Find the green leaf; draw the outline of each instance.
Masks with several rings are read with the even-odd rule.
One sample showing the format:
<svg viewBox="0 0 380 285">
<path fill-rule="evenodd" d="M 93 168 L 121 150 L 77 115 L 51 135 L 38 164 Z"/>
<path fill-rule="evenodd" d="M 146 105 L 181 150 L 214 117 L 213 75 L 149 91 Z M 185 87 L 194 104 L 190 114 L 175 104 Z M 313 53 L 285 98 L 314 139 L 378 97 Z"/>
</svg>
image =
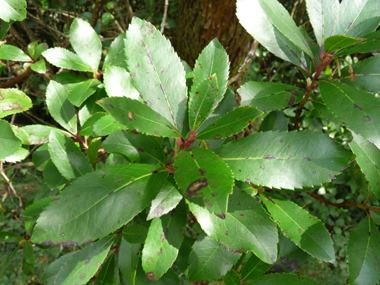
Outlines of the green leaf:
<svg viewBox="0 0 380 285">
<path fill-rule="evenodd" d="M 137 270 L 136 283 L 138 285 L 176 285 L 181 284 L 181 282 L 179 278 L 177 273 L 172 269 L 169 269 L 167 273 L 166 273 L 158 280 L 151 282 L 148 278 L 144 272 L 141 266 L 141 264 L 140 263 Z"/>
<path fill-rule="evenodd" d="M 224 115 L 215 121 L 210 125 L 199 133 L 196 138 L 199 140 L 215 140 L 230 137 L 240 132 L 251 123 L 254 119 L 262 114 L 261 111 L 253 107 L 240 107 Z"/>
<path fill-rule="evenodd" d="M 115 275 L 115 254 L 113 253 L 114 254 L 110 255 L 106 261 L 102 266 L 99 272 L 95 281 L 94 285 L 111 285 L 115 284 L 115 279 L 114 281 Z"/>
<path fill-rule="evenodd" d="M 335 34 L 334 31 L 339 18 L 339 0 L 306 0 L 307 9 L 311 24 L 312 24 L 315 36 L 319 46 L 322 46 L 327 38 L 333 34 Z"/>
<path fill-rule="evenodd" d="M 215 278 L 217 279 L 225 275 L 233 266 L 237 262 L 241 255 L 240 253 L 230 251 L 221 244 L 213 239 L 202 234 L 195 243 L 192 251 L 190 255 L 189 278 L 189 282 L 198 281 L 207 281 L 211 280 Z"/>
<path fill-rule="evenodd" d="M 124 125 L 121 124 L 115 120 L 115 118 L 108 114 L 104 112 L 100 112 L 102 113 L 97 113 L 90 117 L 83 125 L 80 132 L 80 135 L 85 136 L 94 136 L 92 137 L 106 136 L 116 131 L 121 130 L 125 128 Z"/>
<path fill-rule="evenodd" d="M 190 93 L 189 104 L 189 117 L 190 129 L 195 132 L 201 125 L 211 112 L 218 96 L 218 83 L 216 73 L 200 82 L 196 87 L 193 87 Z"/>
<path fill-rule="evenodd" d="M 273 264 L 277 258 L 277 252 L 278 234 L 276 225 L 263 208 L 256 200 L 240 190 L 235 188 L 234 194 L 230 196 L 228 210 L 225 219 L 220 219 L 197 205 L 188 201 L 189 208 L 197 219 L 205 233 L 216 240 L 224 244 L 225 247 L 232 251 L 243 253 L 249 251 L 254 252 L 260 259 L 269 264 Z"/>
<path fill-rule="evenodd" d="M 184 272 L 186 271 L 189 265 L 189 257 L 192 250 L 193 245 L 195 241 L 195 239 L 188 237 L 185 235 L 175 263 L 178 269 Z"/>
<path fill-rule="evenodd" d="M 265 263 L 261 260 L 254 254 L 251 255 L 251 256 L 246 262 L 242 268 L 241 273 L 241 278 L 244 280 L 250 280 L 255 279 L 265 274 L 272 266 L 273 265 Z"/>
<path fill-rule="evenodd" d="M 48 107 L 50 113 L 55 120 L 63 127 L 67 130 L 74 134 L 77 133 L 77 116 L 75 111 L 75 107 L 71 104 L 69 100 L 68 101 L 69 92 L 64 86 L 58 83 L 53 80 L 52 79 L 47 87 L 46 96 L 46 103 Z"/>
<path fill-rule="evenodd" d="M 237 16 L 241 24 L 247 31 L 250 34 L 259 42 L 272 53 L 281 58 L 303 68 L 307 68 L 306 61 L 301 49 L 298 47 L 272 24 L 260 4 L 259 0 L 237 0 Z M 281 5 L 278 2 L 277 5 Z M 285 13 L 289 17 L 286 11 Z"/>
<path fill-rule="evenodd" d="M 58 169 L 51 159 L 49 159 L 43 172 L 43 178 L 46 185 L 47 186 L 51 189 L 62 189 L 67 182 L 66 178 L 62 176 Z"/>
<path fill-rule="evenodd" d="M 364 40 L 361 41 L 361 42 L 341 50 L 337 52 L 335 56 L 338 57 L 355 53 L 379 52 L 380 50 L 380 41 L 378 40 L 380 36 L 380 31 L 377 31 L 363 36 Z"/>
<path fill-rule="evenodd" d="M 226 91 L 229 73 L 229 61 L 227 53 L 224 48 L 216 38 L 215 38 L 204 48 L 196 61 L 195 66 L 193 72 L 193 83 L 191 91 L 191 94 L 195 93 L 194 89 L 198 87 L 204 80 L 215 74 L 217 78 L 219 91 L 217 92 L 216 103 L 216 107 L 222 99 Z"/>
<path fill-rule="evenodd" d="M 332 52 L 342 48 L 344 48 L 355 44 L 361 41 L 355 38 L 349 37 L 342 35 L 336 35 L 327 38 L 324 43 L 324 48 L 326 52 Z"/>
<path fill-rule="evenodd" d="M 25 159 L 29 154 L 29 148 L 27 147 L 20 147 L 15 153 L 9 156 L 4 159 L 4 162 L 13 163 L 19 162 Z"/>
<path fill-rule="evenodd" d="M 38 220 L 32 238 L 33 242 L 51 245 L 62 244 L 66 246 L 76 244 L 80 245 L 87 241 L 103 237 L 129 222 L 133 217 L 144 209 L 155 197 L 166 180 L 168 172 L 157 172 L 163 169 L 159 166 L 136 164 L 130 165 L 118 165 L 106 167 L 100 170 L 88 173 L 76 180 L 62 192 L 42 214 Z M 125 206 L 125 201 L 128 201 L 128 207 Z M 100 225 L 95 227 L 92 225 Z"/>
<path fill-rule="evenodd" d="M 9 22 L 11 20 L 17 21 L 21 21 L 25 19 L 26 17 L 26 4 L 25 0 L 0 0 L 0 8 L 1 6 L 0 15 L 0 19 L 3 19 L 5 22 Z"/>
<path fill-rule="evenodd" d="M 25 241 L 23 248 L 23 252 L 24 258 L 25 261 L 30 264 L 34 264 L 35 262 L 35 258 L 32 244 L 29 241 Z"/>
<path fill-rule="evenodd" d="M 304 209 L 292 202 L 266 193 L 261 195 L 263 201 L 268 210 L 278 225 L 289 238 L 300 248 L 315 258 L 328 262 L 335 259 L 335 253 L 332 240 L 330 234 L 323 224 L 318 218 L 311 215 Z"/>
<path fill-rule="evenodd" d="M 134 84 L 143 98 L 144 102 L 159 114 L 160 114 L 170 122 L 181 132 L 187 106 L 187 91 L 184 68 L 178 56 L 175 52 L 169 41 L 150 23 L 136 18 L 133 18 L 126 35 L 125 46 L 128 68 Z"/>
<path fill-rule="evenodd" d="M 139 261 L 141 257 L 141 253 L 140 248 L 141 248 L 141 244 L 132 244 L 128 243 L 124 238 L 121 241 L 119 250 L 118 251 L 118 265 L 122 274 L 128 279 L 131 284 L 135 284 L 135 282 L 137 267 Z"/>
<path fill-rule="evenodd" d="M 0 241 L 5 243 L 9 243 L 18 242 L 24 239 L 23 238 L 23 237 L 18 234 L 11 232 L 1 231 L 0 234 Z"/>
<path fill-rule="evenodd" d="M 81 106 L 84 101 L 90 96 L 95 93 L 95 92 L 97 88 L 100 83 L 97 79 L 90 79 L 86 80 L 76 84 L 72 87 L 68 96 L 69 101 L 74 105 L 78 107 Z"/>
<path fill-rule="evenodd" d="M 97 103 L 120 122 L 125 125 L 127 129 L 133 130 L 136 132 L 142 133 L 159 137 L 175 137 L 180 138 L 181 136 L 179 132 L 175 128 L 167 119 L 156 112 L 148 106 L 136 100 L 125 97 L 113 97 L 111 98 L 105 98 L 97 102 Z"/>
<path fill-rule="evenodd" d="M 313 280 L 306 276 L 302 276 L 294 274 L 284 273 L 277 273 L 275 274 L 268 274 L 261 277 L 252 281 L 249 281 L 245 284 L 250 285 L 265 285 L 282 284 L 303 285 L 321 285 L 317 281 Z"/>
<path fill-rule="evenodd" d="M 173 182 L 171 182 L 168 180 L 163 186 L 157 196 L 152 202 L 147 219 L 148 220 L 161 217 L 161 216 L 166 214 L 175 208 L 182 199 L 182 195 L 178 191 Z"/>
<path fill-rule="evenodd" d="M 126 57 L 124 51 L 124 40 L 126 36 L 125 32 L 121 34 L 116 38 L 114 40 L 111 44 L 103 64 L 103 69 L 105 69 L 109 67 L 110 66 L 119 66 L 125 69 L 127 69 L 126 61 Z"/>
<path fill-rule="evenodd" d="M 144 243 L 148 233 L 148 229 L 145 227 L 139 224 L 134 224 L 136 225 L 131 225 L 125 228 L 124 228 L 122 233 L 123 237 L 128 243 L 135 244 L 139 244 Z"/>
<path fill-rule="evenodd" d="M 340 145 L 336 143 L 325 134 L 312 131 L 300 131 L 298 132 L 270 132 L 256 133 L 221 147 L 215 151 L 229 166 L 234 174 L 235 179 L 268 187 L 291 189 L 307 187 L 313 187 L 332 180 L 347 167 L 350 160 L 354 158 L 353 154 Z"/>
<path fill-rule="evenodd" d="M 379 110 L 380 106 L 380 99 L 371 94 L 353 87 L 345 85 L 336 81 L 326 81 L 324 80 L 319 82 L 321 95 L 328 109 L 337 117 L 341 120 L 342 124 L 348 128 L 377 146 L 380 150 L 380 114 Z"/>
<path fill-rule="evenodd" d="M 90 66 L 86 63 L 76 54 L 68 50 L 61 48 L 56 47 L 58 48 L 51 48 L 43 52 L 42 54 L 46 59 L 48 62 L 58 67 L 73 70 L 88 72 L 93 72 L 93 70 L 91 66 Z"/>
<path fill-rule="evenodd" d="M 159 279 L 166 272 L 169 270 L 176 259 L 183 240 L 183 236 L 182 232 L 185 230 L 187 218 L 186 211 L 186 207 L 184 202 L 181 202 L 172 212 L 158 218 L 154 218 L 149 228 L 148 236 L 145 243 L 142 253 L 142 266 L 149 280 L 153 281 Z"/>
<path fill-rule="evenodd" d="M 357 74 L 353 81 L 347 77 L 351 76 L 348 71 L 349 67 L 344 68 L 342 71 L 342 77 L 341 82 L 354 87 L 363 89 L 371 92 L 380 93 L 380 82 L 379 78 L 380 74 L 379 68 L 380 62 L 380 55 L 377 55 L 358 62 L 352 66 L 353 71 Z"/>
<path fill-rule="evenodd" d="M 19 61 L 24 62 L 29 62 L 33 60 L 27 55 L 19 48 L 11 45 L 3 44 L 5 45 L 0 46 L 0 59 L 5 60 Z M 1 1 L 3 0 L 0 0 L 0 5 L 1 3 Z"/>
<path fill-rule="evenodd" d="M 235 270 L 230 270 L 223 278 L 224 284 L 227 285 L 240 285 L 241 283 L 239 275 L 237 274 Z"/>
<path fill-rule="evenodd" d="M 140 100 L 139 94 L 134 85 L 131 78 L 129 73 L 123 68 L 116 66 L 110 66 L 105 70 L 104 77 L 104 81 L 106 90 L 109 97 L 128 97 L 132 99 Z"/>
<path fill-rule="evenodd" d="M 47 50 L 48 49 L 48 45 L 45 43 L 38 44 L 38 42 L 36 41 L 31 43 L 30 42 L 27 47 L 29 55 L 31 56 L 34 61 L 36 61 L 43 51 Z"/>
<path fill-rule="evenodd" d="M 258 82 L 252 81 L 245 84 L 237 90 L 241 98 L 241 106 L 251 106 L 256 107 L 264 112 L 276 111 L 276 110 L 292 106 L 297 103 L 301 101 L 304 94 L 304 90 L 295 87 L 291 85 L 281 83 L 265 82 Z"/>
<path fill-rule="evenodd" d="M 352 150 L 356 156 L 356 161 L 360 167 L 366 178 L 370 183 L 372 189 L 377 198 L 380 198 L 380 172 L 378 168 L 380 165 L 380 150 L 375 146 L 362 137 L 352 132 L 353 138 L 352 142 L 351 142 L 350 146 Z"/>
<path fill-rule="evenodd" d="M 351 234 L 348 241 L 347 246 L 348 269 L 349 271 L 348 281 L 352 284 L 375 284 L 379 282 L 380 278 L 380 247 L 379 249 L 380 237 L 379 231 L 373 220 L 368 216 L 359 223 Z"/>
<path fill-rule="evenodd" d="M 31 65 L 30 68 L 34 71 L 38 73 L 42 74 L 46 73 L 46 68 L 45 61 L 43 60 L 39 60 L 41 61 L 38 61 Z"/>
<path fill-rule="evenodd" d="M 205 149 L 197 148 L 189 150 L 183 150 L 178 153 L 174 163 L 175 168 L 174 177 L 179 188 L 188 199 L 195 197 L 202 197 L 204 202 L 203 206 L 213 213 L 223 218 L 227 210 L 227 203 L 228 197 L 232 192 L 234 182 L 232 172 L 224 162 L 213 152 Z"/>
<path fill-rule="evenodd" d="M 268 114 L 261 123 L 258 131 L 260 132 L 269 131 L 287 131 L 288 129 L 288 122 L 286 117 L 283 112 L 284 111 L 273 111 Z"/>
<path fill-rule="evenodd" d="M 1 13 L 0 16 L 0 41 L 2 41 L 5 37 L 7 35 L 8 31 L 9 30 L 11 26 L 14 21 L 11 20 L 10 22 L 6 22 L 3 20 L 1 20 Z"/>
<path fill-rule="evenodd" d="M 109 153 L 115 153 L 127 158 L 131 163 L 139 162 L 140 163 L 155 164 L 158 162 L 164 165 L 166 161 L 166 158 L 162 148 L 162 141 L 155 137 L 148 136 L 141 134 L 136 134 L 129 131 L 121 130 L 113 133 L 106 138 L 102 145 L 105 151 Z"/>
<path fill-rule="evenodd" d="M 48 146 L 49 145 L 45 144 L 36 149 L 33 153 L 32 156 L 32 161 L 34 165 L 37 170 L 42 171 L 45 169 L 47 164 L 50 159 L 50 155 L 48 151 Z"/>
<path fill-rule="evenodd" d="M 27 135 L 27 140 L 28 144 L 32 145 L 35 144 L 44 144 L 48 142 L 49 142 L 49 136 L 51 132 L 52 131 L 71 137 L 70 133 L 67 132 L 53 127 L 42 125 L 27 125 L 21 128 Z"/>
<path fill-rule="evenodd" d="M 1 144 L 0 151 L 0 161 L 2 161 L 6 158 L 15 153 L 21 146 L 21 141 L 14 133 L 9 123 L 3 120 L 0 120 L 0 146 Z"/>
<path fill-rule="evenodd" d="M 42 211 L 53 201 L 54 197 L 47 197 L 35 202 L 29 206 L 22 212 L 20 216 L 25 217 L 34 217 L 39 216 Z"/>
<path fill-rule="evenodd" d="M 92 167 L 88 160 L 78 146 L 69 138 L 61 134 L 52 131 L 49 137 L 48 147 L 51 159 L 63 177 L 71 181 L 87 173 L 92 171 Z"/>
<path fill-rule="evenodd" d="M 348 36 L 353 37 L 360 37 L 371 32 L 374 32 L 378 26 L 380 22 L 380 4 L 377 0 L 355 1 L 346 1 L 341 2 L 339 9 L 339 17 L 338 22 L 336 26 L 335 34 Z"/>
<path fill-rule="evenodd" d="M 21 245 L 19 245 L 12 251 L 13 252 L 7 255 L 7 256 L 2 262 L 0 269 L 0 278 L 2 278 L 5 271 L 5 270 L 12 259 L 18 252 L 21 247 Z"/>
<path fill-rule="evenodd" d="M 93 115 L 96 113 L 105 111 L 95 102 L 103 98 L 107 97 L 107 96 L 103 83 L 103 85 L 98 86 L 96 92 L 85 101 L 80 108 L 78 114 L 81 125 L 86 121 Z"/>
<path fill-rule="evenodd" d="M 32 107 L 32 103 L 30 98 L 23 92 L 17 89 L 13 88 L 11 89 L 0 89 L 0 118 L 2 118 L 12 114 L 24 112 Z"/>
<path fill-rule="evenodd" d="M 320 97 L 319 97 L 312 103 L 314 107 L 318 114 L 330 121 L 337 125 L 340 125 L 341 123 L 337 117 L 327 108 L 322 98 Z"/>
<path fill-rule="evenodd" d="M 85 284 L 94 276 L 98 269 L 105 259 L 115 238 L 112 236 L 108 236 L 103 239 L 89 245 L 78 251 L 69 253 L 61 257 L 52 263 L 50 265 L 41 278 L 40 282 L 43 282 L 48 285 L 59 284 L 65 285 L 80 284 Z"/>
<path fill-rule="evenodd" d="M 101 56 L 102 45 L 98 35 L 89 23 L 79 18 L 75 18 L 71 25 L 69 34 L 70 42 L 73 48 L 79 57 L 92 68 L 95 73 L 98 68 Z"/>
<path fill-rule="evenodd" d="M 97 163 L 98 156 L 100 147 L 102 142 L 102 138 L 100 137 L 98 138 L 93 138 L 88 145 L 87 154 L 89 160 L 92 165 L 93 163 L 93 165 Z"/>
</svg>

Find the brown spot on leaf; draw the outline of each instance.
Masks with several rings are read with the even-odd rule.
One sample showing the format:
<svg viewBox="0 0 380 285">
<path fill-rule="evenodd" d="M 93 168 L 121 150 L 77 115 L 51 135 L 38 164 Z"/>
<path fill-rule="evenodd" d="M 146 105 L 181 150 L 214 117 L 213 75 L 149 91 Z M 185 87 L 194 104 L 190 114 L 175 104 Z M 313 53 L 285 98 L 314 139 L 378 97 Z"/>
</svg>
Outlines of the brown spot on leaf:
<svg viewBox="0 0 380 285">
<path fill-rule="evenodd" d="M 151 281 L 155 281 L 155 275 L 153 271 L 149 272 L 146 273 L 147 278 Z"/>
<path fill-rule="evenodd" d="M 217 216 L 222 219 L 225 219 L 226 218 L 226 214 L 224 213 L 220 213 L 222 214 L 218 214 Z"/>
<path fill-rule="evenodd" d="M 207 171 L 203 169 L 200 168 L 198 171 L 201 176 L 205 176 L 204 175 Z"/>
<path fill-rule="evenodd" d="M 369 116 L 363 116 L 362 120 L 363 118 L 363 121 L 367 122 L 371 122 L 371 117 Z"/>
<path fill-rule="evenodd" d="M 186 190 L 188 194 L 187 197 L 189 198 L 193 198 L 191 197 L 197 196 L 197 192 L 203 188 L 207 186 L 208 186 L 208 181 L 207 179 L 203 177 L 193 182 L 188 186 L 187 190 Z"/>
</svg>

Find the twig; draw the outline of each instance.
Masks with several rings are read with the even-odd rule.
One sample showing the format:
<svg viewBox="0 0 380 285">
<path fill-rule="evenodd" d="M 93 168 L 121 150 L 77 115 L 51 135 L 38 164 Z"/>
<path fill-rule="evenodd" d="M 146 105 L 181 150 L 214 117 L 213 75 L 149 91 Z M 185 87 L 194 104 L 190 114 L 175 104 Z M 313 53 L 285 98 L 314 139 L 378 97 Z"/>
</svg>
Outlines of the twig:
<svg viewBox="0 0 380 285">
<path fill-rule="evenodd" d="M 380 213 L 380 208 L 378 208 L 361 204 L 357 202 L 351 202 L 347 201 L 342 203 L 335 203 L 328 200 L 315 194 L 310 191 L 309 191 L 306 193 L 324 204 L 327 205 L 333 206 L 337 208 L 344 208 L 344 209 L 350 206 L 353 207 L 359 208 L 365 210 L 370 210 L 375 212 Z"/>
<path fill-rule="evenodd" d="M 166 24 L 167 12 L 169 4 L 169 0 L 165 0 L 164 13 L 162 21 L 161 26 L 160 32 L 162 33 L 164 32 L 165 22 Z"/>
<path fill-rule="evenodd" d="M 29 17 L 37 23 L 50 30 L 60 35 L 65 38 L 68 38 L 68 35 L 67 35 L 52 27 L 46 24 L 38 18 L 31 14 L 32 13 L 27 12 L 28 16 Z M 56 34 L 52 33 L 50 34 L 55 38 L 57 42 L 59 42 L 59 38 L 57 38 Z"/>
<path fill-rule="evenodd" d="M 128 28 L 129 21 L 133 18 L 134 13 L 133 12 L 132 6 L 130 4 L 129 0 L 126 0 L 127 15 L 127 19 L 126 24 Z"/>
<path fill-rule="evenodd" d="M 18 76 L 6 82 L 2 83 L 0 83 L 0 88 L 8 88 L 13 86 L 17 84 L 21 81 L 28 78 L 33 72 L 30 67 L 25 71 L 25 72 Z"/>
<path fill-rule="evenodd" d="M 249 67 L 251 63 L 255 56 L 256 51 L 259 43 L 255 40 L 254 41 L 251 48 L 246 57 L 243 64 L 242 65 L 239 69 L 236 75 L 234 76 L 228 81 L 227 86 L 228 87 L 235 82 L 241 77 L 245 74 Z"/>
<path fill-rule="evenodd" d="M 20 197 L 17 193 L 17 192 L 13 186 L 12 182 L 9 179 L 5 173 L 3 169 L 3 162 L 0 162 L 0 172 L 3 177 L 16 197 L 18 198 L 20 203 L 20 207 L 22 207 L 22 201 Z"/>
</svg>

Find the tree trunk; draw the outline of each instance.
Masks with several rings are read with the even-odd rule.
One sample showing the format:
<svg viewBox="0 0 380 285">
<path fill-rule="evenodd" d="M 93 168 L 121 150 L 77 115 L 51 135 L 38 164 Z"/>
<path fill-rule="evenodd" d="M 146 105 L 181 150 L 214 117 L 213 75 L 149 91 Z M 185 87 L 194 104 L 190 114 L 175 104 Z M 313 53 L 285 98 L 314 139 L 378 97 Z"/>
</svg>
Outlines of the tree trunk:
<svg viewBox="0 0 380 285">
<path fill-rule="evenodd" d="M 176 49 L 180 57 L 186 61 L 192 68 L 198 56 L 206 45 L 216 37 L 224 47 L 229 55 L 230 67 L 230 76 L 233 76 L 244 60 L 252 45 L 253 39 L 240 24 L 236 15 L 236 0 L 180 0 L 178 9 Z"/>
</svg>

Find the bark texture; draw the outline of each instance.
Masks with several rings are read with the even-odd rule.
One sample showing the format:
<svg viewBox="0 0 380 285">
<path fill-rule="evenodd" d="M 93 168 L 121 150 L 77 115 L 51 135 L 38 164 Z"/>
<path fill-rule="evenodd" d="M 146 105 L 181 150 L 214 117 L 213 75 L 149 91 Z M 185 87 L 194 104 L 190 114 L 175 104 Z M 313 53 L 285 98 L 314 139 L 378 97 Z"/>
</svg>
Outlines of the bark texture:
<svg viewBox="0 0 380 285">
<path fill-rule="evenodd" d="M 178 10 L 178 17 L 177 22 L 178 24 L 176 42 L 176 49 L 180 57 L 186 61 L 193 68 L 196 59 L 205 46 L 216 37 L 224 47 L 229 55 L 231 67 L 230 76 L 234 75 L 239 67 L 243 62 L 252 45 L 253 39 L 240 24 L 236 15 L 236 0 L 180 0 Z"/>
</svg>

